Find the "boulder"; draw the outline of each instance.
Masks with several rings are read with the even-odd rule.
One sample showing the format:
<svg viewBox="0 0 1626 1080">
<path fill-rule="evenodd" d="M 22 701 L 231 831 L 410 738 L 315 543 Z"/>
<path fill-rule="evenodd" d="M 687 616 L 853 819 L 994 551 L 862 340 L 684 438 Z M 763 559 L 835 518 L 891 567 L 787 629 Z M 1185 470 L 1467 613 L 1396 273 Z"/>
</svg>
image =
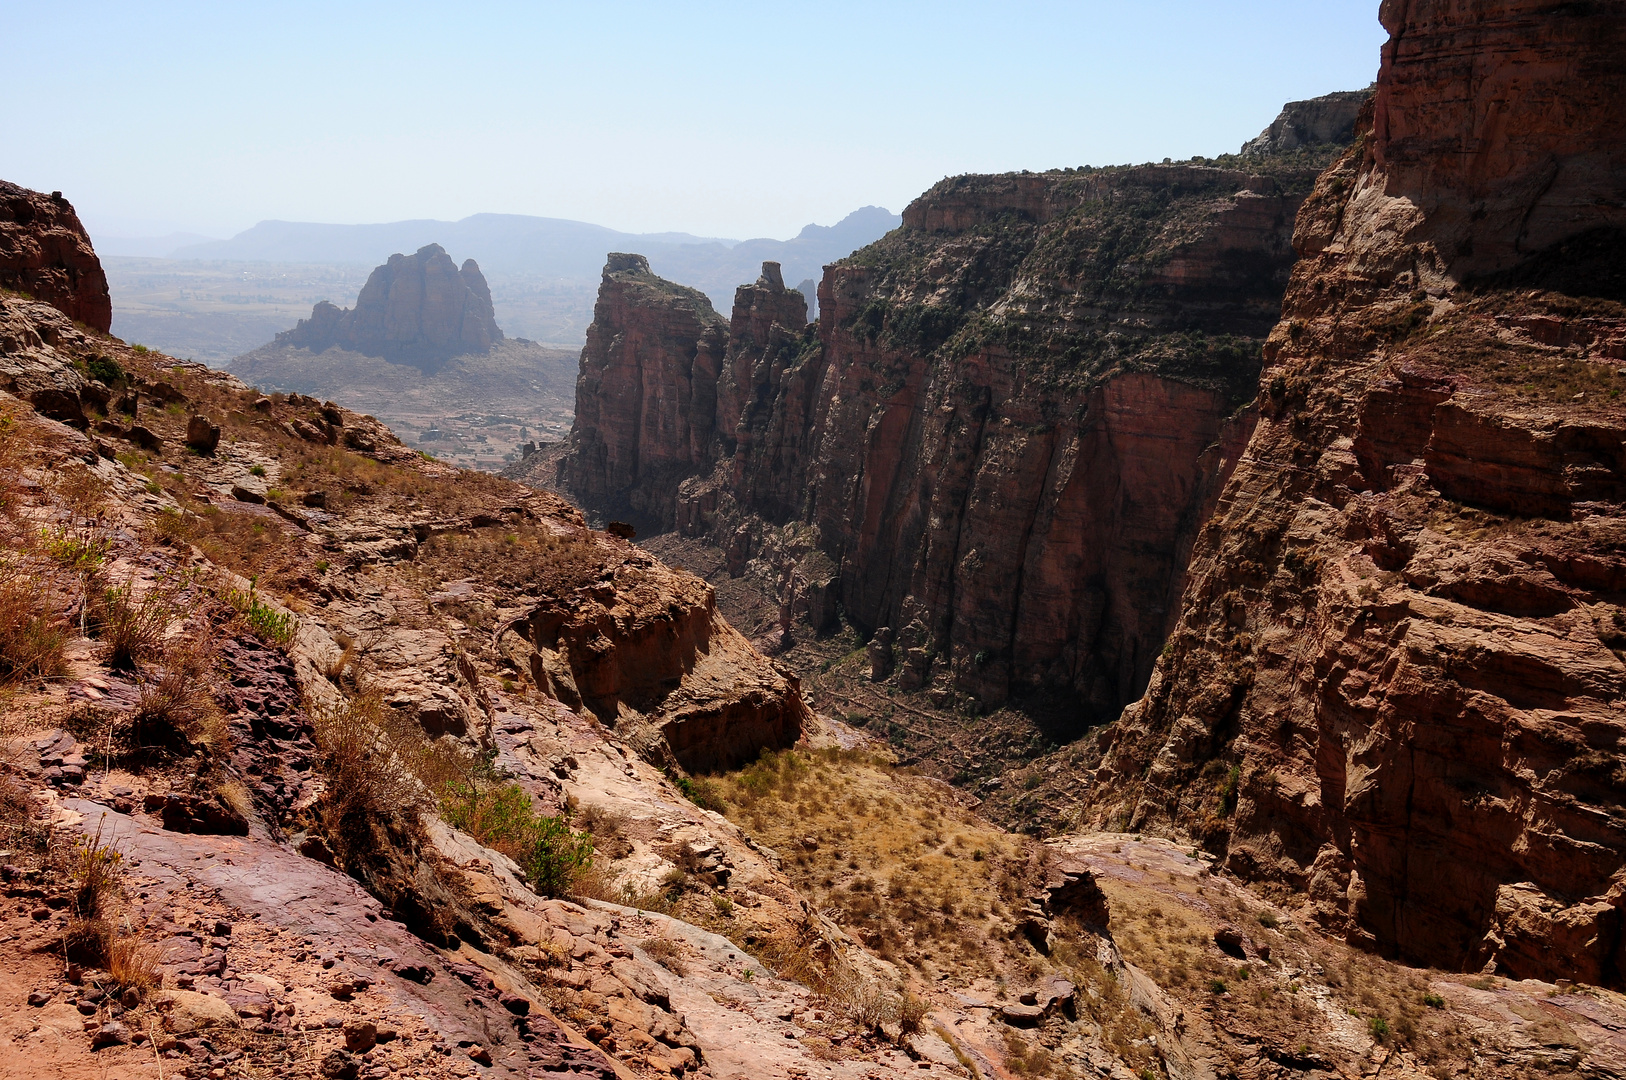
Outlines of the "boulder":
<svg viewBox="0 0 1626 1080">
<path fill-rule="evenodd" d="M 218 444 L 221 432 L 220 426 L 201 415 L 194 415 L 189 418 L 185 439 L 187 446 L 203 454 L 213 454 Z"/>
<path fill-rule="evenodd" d="M 199 992 L 177 989 L 163 992 L 153 1003 L 162 1020 L 163 1029 L 168 1033 L 181 1035 L 214 1027 L 235 1027 L 240 1023 L 237 1013 L 228 1002 L 221 998 Z"/>
</svg>

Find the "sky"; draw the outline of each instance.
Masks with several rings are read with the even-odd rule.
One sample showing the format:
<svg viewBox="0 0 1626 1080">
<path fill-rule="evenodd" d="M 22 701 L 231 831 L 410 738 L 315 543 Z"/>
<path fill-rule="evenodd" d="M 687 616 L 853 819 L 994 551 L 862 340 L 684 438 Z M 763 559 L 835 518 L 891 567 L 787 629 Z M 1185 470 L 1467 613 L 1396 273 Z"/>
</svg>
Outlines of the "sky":
<svg viewBox="0 0 1626 1080">
<path fill-rule="evenodd" d="M 5 4 L 8 106 L 0 115 L 0 178 L 69 197 L 94 235 L 151 236 L 179 231 L 226 237 L 265 219 L 355 223 L 500 212 L 577 219 L 631 232 L 682 231 L 711 236 L 788 238 L 809 223 L 831 224 L 860 205 L 901 207 L 945 175 L 1126 163 L 1232 152 L 1267 125 L 1285 101 L 1369 85 L 1384 41 L 1375 0 L 1137 0 L 754 3 L 475 3 L 82 2 Z"/>
</svg>

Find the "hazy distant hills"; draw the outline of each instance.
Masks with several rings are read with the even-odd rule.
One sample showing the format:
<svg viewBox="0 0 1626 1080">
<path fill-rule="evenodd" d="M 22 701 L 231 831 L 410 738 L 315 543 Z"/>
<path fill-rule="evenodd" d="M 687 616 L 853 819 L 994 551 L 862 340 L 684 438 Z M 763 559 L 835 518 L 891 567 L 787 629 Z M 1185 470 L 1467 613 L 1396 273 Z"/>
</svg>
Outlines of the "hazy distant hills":
<svg viewBox="0 0 1626 1080">
<path fill-rule="evenodd" d="M 582 222 L 516 215 L 480 214 L 454 222 L 426 220 L 367 225 L 342 225 L 265 221 L 230 239 L 197 243 L 190 237 L 110 239 L 103 254 L 114 306 L 113 332 L 123 338 L 220 366 L 291 328 L 322 298 L 348 307 L 371 269 L 396 253 L 410 253 L 431 242 L 477 261 L 488 279 L 498 323 L 511 335 L 566 345 L 579 344 L 590 321 L 600 274 L 608 251 L 646 254 L 657 274 L 705 291 L 720 312 L 729 313 L 735 286 L 754 281 L 764 260 L 780 261 L 787 284 L 822 277 L 822 267 L 870 243 L 901 223 L 901 217 L 873 205 L 854 212 L 833 226 L 808 225 L 793 239 L 728 240 L 677 233 L 633 234 Z"/>
<path fill-rule="evenodd" d="M 410 252 L 432 242 L 475 258 L 488 275 L 583 279 L 596 285 L 608 251 L 627 251 L 647 255 L 656 274 L 704 290 L 726 314 L 736 285 L 754 281 L 764 260 L 780 261 L 787 282 L 821 277 L 822 267 L 869 243 L 901 224 L 901 217 L 871 205 L 855 211 L 834 226 L 809 225 L 791 240 L 757 239 L 738 241 L 676 233 L 633 234 L 583 222 L 517 215 L 479 214 L 454 222 L 424 220 L 365 225 L 335 225 L 274 221 L 264 221 L 228 240 L 183 246 L 168 253 L 170 259 L 222 261 L 268 261 L 298 263 L 379 263 L 392 254 Z"/>
</svg>

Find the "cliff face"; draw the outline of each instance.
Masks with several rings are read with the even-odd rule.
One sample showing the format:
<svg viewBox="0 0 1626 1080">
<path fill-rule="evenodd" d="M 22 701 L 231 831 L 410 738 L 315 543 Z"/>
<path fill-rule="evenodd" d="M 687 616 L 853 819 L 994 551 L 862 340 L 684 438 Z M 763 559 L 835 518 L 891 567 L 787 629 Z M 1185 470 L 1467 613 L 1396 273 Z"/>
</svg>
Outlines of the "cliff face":
<svg viewBox="0 0 1626 1080">
<path fill-rule="evenodd" d="M 324 300 L 295 329 L 277 335 L 275 346 L 302 347 L 318 353 L 334 346 L 432 371 L 454 356 L 486 352 L 504 337 L 495 322 L 489 288 L 474 259 L 466 260 L 460 270 L 439 244 L 429 244 L 410 256 L 393 254 L 385 265 L 375 268 L 359 294 L 355 309 L 341 309 Z"/>
<path fill-rule="evenodd" d="M 1626 438 L 1621 227 L 1626 123 L 1626 25 L 1612 6 L 1418 0 L 1383 5 L 1391 38 L 1359 144 L 1321 178 L 1299 216 L 1295 242 L 1301 257 L 1268 348 L 1259 422 L 1195 550 L 1178 627 L 1144 697 L 1102 738 L 1111 748 L 1092 788 L 1099 821 L 1193 831 L 1236 872 L 1305 890 L 1316 918 L 1386 952 L 1442 966 L 1619 984 L 1625 972 L 1626 825 L 1621 821 L 1621 738 L 1626 735 Z"/>
<path fill-rule="evenodd" d="M 1031 689 L 1060 690 L 1096 714 L 1111 715 L 1139 694 L 1172 620 L 1186 554 L 1207 506 L 1248 434 L 1261 340 L 1275 322 L 1290 265 L 1292 220 L 1320 165 L 1333 154 L 1263 157 L 1245 170 L 1193 164 L 960 178 L 941 183 L 905 210 L 903 228 L 825 271 L 816 329 L 804 329 L 806 302 L 769 264 L 756 284 L 740 288 L 726 337 L 667 293 L 635 292 L 609 272 L 582 368 L 575 433 L 559 475 L 564 488 L 591 510 L 717 543 L 737 573 L 753 557 L 783 562 L 784 609 L 828 626 L 838 613 L 878 640 L 877 673 L 909 687 L 948 686 L 992 704 Z"/>
<path fill-rule="evenodd" d="M 0 180 L 0 288 L 23 292 L 53 306 L 97 331 L 108 332 L 111 322 L 111 304 L 106 278 L 86 232 L 70 203 L 59 192 L 45 195 Z"/>
<path fill-rule="evenodd" d="M 727 324 L 701 292 L 656 278 L 644 256 L 614 253 L 609 257 L 580 363 L 570 453 L 559 467 L 559 482 L 587 508 L 610 517 L 626 519 L 645 532 L 670 517 L 678 482 L 705 464 L 715 427 L 715 392 L 727 341 Z"/>
</svg>

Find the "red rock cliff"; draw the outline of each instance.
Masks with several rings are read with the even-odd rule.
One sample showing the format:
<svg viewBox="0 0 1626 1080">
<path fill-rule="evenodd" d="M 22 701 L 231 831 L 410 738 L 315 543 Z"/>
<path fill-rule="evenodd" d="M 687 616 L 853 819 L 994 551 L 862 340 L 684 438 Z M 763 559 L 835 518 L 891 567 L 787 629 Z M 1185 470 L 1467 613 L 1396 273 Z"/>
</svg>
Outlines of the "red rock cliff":
<svg viewBox="0 0 1626 1080">
<path fill-rule="evenodd" d="M 708 464 L 715 427 L 717 382 L 727 343 L 727 325 L 702 293 L 655 277 L 644 256 L 616 253 L 610 255 L 579 366 L 576 414 L 565 457 L 559 463 L 558 484 L 587 509 L 608 517 L 625 519 L 647 533 L 670 521 L 678 482 Z"/>
<path fill-rule="evenodd" d="M 1621 219 L 1626 198 L 1626 23 L 1619 4 L 1545 4 L 1519 0 L 1388 0 L 1381 15 L 1389 33 L 1375 100 L 1356 147 L 1322 177 L 1299 215 L 1295 242 L 1301 256 L 1267 352 L 1259 423 L 1195 549 L 1178 627 L 1144 697 L 1101 740 L 1111 747 L 1092 792 L 1100 823 L 1193 831 L 1236 872 L 1303 890 L 1312 916 L 1386 952 L 1441 966 L 1619 984 L 1626 969 L 1621 907 L 1626 893 L 1626 771 L 1620 744 L 1626 733 L 1626 406 L 1626 262 Z"/>
<path fill-rule="evenodd" d="M 1248 172 L 1185 165 L 946 180 L 907 209 L 902 229 L 825 272 L 817 336 L 782 333 L 767 349 L 756 338 L 717 403 L 736 431 L 717 445 L 717 470 L 685 482 L 676 509 L 682 531 L 712 537 L 739 567 L 752 557 L 811 546 L 825 558 L 789 570 L 788 605 L 804 607 L 816 625 L 833 620 L 838 605 L 859 629 L 880 633 L 883 677 L 890 664 L 903 687 L 939 684 L 994 704 L 1034 689 L 1061 690 L 1084 706 L 1080 718 L 1114 714 L 1139 694 L 1173 619 L 1184 560 L 1198 524 L 1248 432 L 1252 416 L 1232 414 L 1254 394 L 1260 340 L 1275 320 L 1290 261 L 1290 225 L 1313 171 Z M 736 342 L 743 302 L 761 305 L 759 292 L 743 289 L 736 303 Z"/>
<path fill-rule="evenodd" d="M 70 203 L 59 192 L 45 195 L 0 180 L 0 288 L 22 292 L 56 307 L 73 319 L 103 333 L 109 332 L 112 314 L 107 281 L 87 234 Z"/>
</svg>

